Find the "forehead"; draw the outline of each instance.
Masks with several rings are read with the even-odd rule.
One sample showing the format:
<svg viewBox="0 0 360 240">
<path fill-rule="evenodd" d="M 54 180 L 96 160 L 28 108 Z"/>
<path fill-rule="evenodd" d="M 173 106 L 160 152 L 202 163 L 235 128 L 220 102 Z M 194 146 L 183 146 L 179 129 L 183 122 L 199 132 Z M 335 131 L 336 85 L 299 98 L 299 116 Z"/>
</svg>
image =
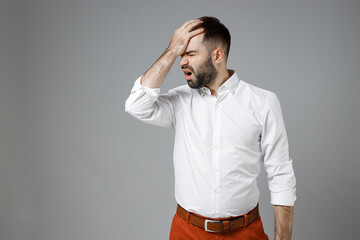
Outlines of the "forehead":
<svg viewBox="0 0 360 240">
<path fill-rule="evenodd" d="M 204 33 L 197 35 L 191 38 L 187 47 L 186 51 L 194 50 L 201 51 L 206 50 L 205 45 L 202 41 L 203 41 Z"/>
</svg>

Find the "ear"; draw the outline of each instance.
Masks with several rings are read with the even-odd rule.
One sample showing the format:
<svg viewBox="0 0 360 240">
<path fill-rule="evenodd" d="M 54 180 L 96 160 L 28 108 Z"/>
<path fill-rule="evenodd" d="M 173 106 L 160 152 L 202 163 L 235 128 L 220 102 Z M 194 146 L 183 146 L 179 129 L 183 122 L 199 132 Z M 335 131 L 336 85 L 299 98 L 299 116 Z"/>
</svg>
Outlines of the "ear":
<svg viewBox="0 0 360 240">
<path fill-rule="evenodd" d="M 213 52 L 213 59 L 215 64 L 222 63 L 220 62 L 224 61 L 224 51 L 220 48 L 216 48 Z"/>
</svg>

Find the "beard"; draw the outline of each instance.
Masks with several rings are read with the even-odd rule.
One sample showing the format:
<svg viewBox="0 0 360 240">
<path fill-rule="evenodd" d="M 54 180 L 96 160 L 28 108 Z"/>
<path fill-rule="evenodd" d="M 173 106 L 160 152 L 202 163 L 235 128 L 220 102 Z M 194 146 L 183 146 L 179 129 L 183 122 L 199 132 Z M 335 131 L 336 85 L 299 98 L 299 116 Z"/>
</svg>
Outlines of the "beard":
<svg viewBox="0 0 360 240">
<path fill-rule="evenodd" d="M 196 89 L 202 88 L 203 87 L 208 84 L 213 80 L 214 80 L 217 75 L 217 72 L 215 67 L 212 62 L 211 56 L 208 56 L 207 60 L 201 65 L 199 67 L 197 71 L 195 72 L 190 66 L 189 68 L 192 72 L 194 76 L 194 80 L 189 80 L 188 83 L 189 87 Z"/>
</svg>

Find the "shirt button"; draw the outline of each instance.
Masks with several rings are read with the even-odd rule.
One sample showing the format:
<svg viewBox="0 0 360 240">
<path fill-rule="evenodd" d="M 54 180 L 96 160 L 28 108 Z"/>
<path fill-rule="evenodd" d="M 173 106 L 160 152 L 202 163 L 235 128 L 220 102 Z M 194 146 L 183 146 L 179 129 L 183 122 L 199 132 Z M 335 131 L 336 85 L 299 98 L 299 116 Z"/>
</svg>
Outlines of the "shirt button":
<svg viewBox="0 0 360 240">
<path fill-rule="evenodd" d="M 213 168 L 214 171 L 218 171 L 218 168 L 216 167 Z"/>
<path fill-rule="evenodd" d="M 219 189 L 214 189 L 213 191 L 214 193 L 218 193 L 219 191 Z"/>
<path fill-rule="evenodd" d="M 216 106 L 217 109 L 219 106 L 219 104 L 217 102 L 215 106 Z"/>
</svg>

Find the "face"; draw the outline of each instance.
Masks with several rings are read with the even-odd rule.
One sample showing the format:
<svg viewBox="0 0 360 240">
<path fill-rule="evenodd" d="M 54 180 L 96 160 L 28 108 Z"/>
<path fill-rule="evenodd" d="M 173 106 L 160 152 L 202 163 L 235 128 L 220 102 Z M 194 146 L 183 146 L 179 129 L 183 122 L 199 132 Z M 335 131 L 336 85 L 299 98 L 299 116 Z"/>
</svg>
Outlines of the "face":
<svg viewBox="0 0 360 240">
<path fill-rule="evenodd" d="M 215 67 L 212 61 L 211 56 L 208 52 L 205 45 L 202 43 L 203 33 L 190 39 L 188 46 L 184 53 L 181 57 L 180 65 L 185 74 L 185 79 L 187 80 L 188 84 L 191 88 L 199 88 L 203 87 L 208 84 L 216 78 L 217 72 Z"/>
</svg>

